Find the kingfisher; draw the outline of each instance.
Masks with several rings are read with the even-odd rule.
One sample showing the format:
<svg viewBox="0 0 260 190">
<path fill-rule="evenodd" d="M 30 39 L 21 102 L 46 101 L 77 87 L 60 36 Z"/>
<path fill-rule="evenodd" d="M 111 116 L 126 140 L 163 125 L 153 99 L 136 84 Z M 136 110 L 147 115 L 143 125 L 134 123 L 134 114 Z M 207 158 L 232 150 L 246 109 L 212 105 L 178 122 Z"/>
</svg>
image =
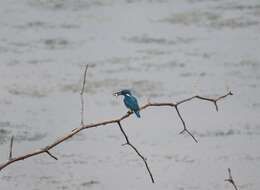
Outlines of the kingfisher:
<svg viewBox="0 0 260 190">
<path fill-rule="evenodd" d="M 139 112 L 140 110 L 137 99 L 133 96 L 130 90 L 124 89 L 126 90 L 122 90 L 113 94 L 116 96 L 123 95 L 124 97 L 124 99 L 123 100 L 126 107 L 135 113 L 138 118 L 140 118 L 141 117 Z"/>
</svg>

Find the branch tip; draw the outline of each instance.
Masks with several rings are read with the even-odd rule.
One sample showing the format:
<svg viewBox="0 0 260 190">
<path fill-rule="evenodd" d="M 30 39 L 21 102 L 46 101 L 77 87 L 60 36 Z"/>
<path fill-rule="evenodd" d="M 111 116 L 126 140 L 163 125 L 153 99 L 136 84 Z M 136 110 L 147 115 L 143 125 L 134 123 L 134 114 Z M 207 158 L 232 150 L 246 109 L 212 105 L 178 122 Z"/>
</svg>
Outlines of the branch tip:
<svg viewBox="0 0 260 190">
<path fill-rule="evenodd" d="M 219 109 L 218 108 L 217 101 L 214 101 L 214 103 L 217 113 Z"/>
<path fill-rule="evenodd" d="M 147 161 L 145 160 L 147 160 L 138 150 L 129 140 L 127 135 L 122 127 L 121 123 L 119 122 L 121 121 L 117 121 L 118 127 L 119 125 L 120 130 L 122 133 L 126 141 L 125 145 L 129 145 L 136 153 L 143 161 L 148 172 L 151 179 L 152 183 L 154 183 L 154 179 L 149 167 Z"/>
<path fill-rule="evenodd" d="M 88 63 L 85 67 L 83 81 L 82 88 L 80 94 L 81 95 L 83 95 L 85 87 L 86 80 L 86 76 L 88 68 Z"/>
<path fill-rule="evenodd" d="M 80 121 L 82 127 L 83 125 L 84 127 L 84 99 L 83 95 L 85 90 L 86 76 L 88 68 L 88 63 L 85 67 L 84 75 L 83 79 L 82 88 L 80 93 L 81 103 L 81 123 Z"/>
<path fill-rule="evenodd" d="M 56 160 L 58 160 L 58 158 L 49 152 L 49 150 L 44 151 L 51 157 Z"/>
<path fill-rule="evenodd" d="M 197 140 L 194 136 L 187 128 L 183 118 L 182 117 L 176 104 L 175 109 L 182 123 L 183 127 L 183 130 L 178 134 L 182 134 L 186 131 L 193 139 L 197 144 L 198 142 Z"/>
<path fill-rule="evenodd" d="M 10 160 L 14 159 L 12 158 L 13 156 L 12 157 L 13 151 L 13 146 L 14 136 L 12 136 L 10 142 L 9 156 L 9 160 Z"/>
</svg>

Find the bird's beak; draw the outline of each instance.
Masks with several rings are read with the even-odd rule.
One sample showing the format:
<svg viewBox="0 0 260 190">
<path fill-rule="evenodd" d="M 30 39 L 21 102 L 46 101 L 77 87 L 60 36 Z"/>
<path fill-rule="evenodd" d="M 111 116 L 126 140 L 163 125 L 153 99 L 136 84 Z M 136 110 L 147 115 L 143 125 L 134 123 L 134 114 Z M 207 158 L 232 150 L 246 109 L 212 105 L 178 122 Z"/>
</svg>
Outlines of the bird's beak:
<svg viewBox="0 0 260 190">
<path fill-rule="evenodd" d="M 115 92 L 117 93 L 113 93 L 114 96 L 119 96 L 119 92 Z"/>
</svg>

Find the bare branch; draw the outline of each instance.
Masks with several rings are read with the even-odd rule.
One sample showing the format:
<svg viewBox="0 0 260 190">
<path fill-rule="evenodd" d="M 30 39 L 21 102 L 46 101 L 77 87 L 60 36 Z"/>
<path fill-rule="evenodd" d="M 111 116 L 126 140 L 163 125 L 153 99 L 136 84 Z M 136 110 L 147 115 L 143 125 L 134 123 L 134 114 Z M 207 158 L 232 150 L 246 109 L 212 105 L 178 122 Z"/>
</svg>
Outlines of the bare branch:
<svg viewBox="0 0 260 190">
<path fill-rule="evenodd" d="M 88 68 L 88 63 L 85 67 L 84 75 L 83 80 L 82 88 L 80 93 L 81 99 L 81 125 L 84 125 L 84 99 L 83 95 L 84 93 L 86 80 L 86 76 Z"/>
<path fill-rule="evenodd" d="M 154 183 L 154 179 L 147 162 L 147 160 L 129 140 L 128 137 L 122 127 L 121 121 L 131 116 L 134 113 L 131 111 L 127 112 L 127 113 L 119 118 L 105 121 L 93 124 L 84 125 L 84 98 L 83 96 L 85 88 L 86 80 L 86 76 L 88 68 L 88 65 L 86 65 L 84 73 L 82 88 L 80 93 L 81 99 L 81 126 L 72 130 L 49 145 L 41 149 L 36 150 L 17 157 L 13 158 L 12 154 L 13 150 L 13 137 L 11 138 L 10 145 L 9 160 L 8 160 L 0 165 L 0 171 L 9 165 L 15 162 L 23 160 L 40 154 L 46 153 L 55 160 L 59 159 L 50 152 L 51 149 L 57 146 L 63 142 L 71 138 L 76 134 L 83 130 L 96 127 L 117 123 L 126 141 L 125 145 L 129 145 L 143 161 L 153 183 Z M 183 125 L 183 129 L 180 133 L 186 132 L 193 138 L 195 142 L 199 142 L 187 128 L 185 122 L 179 111 L 178 106 L 184 103 L 196 98 L 202 100 L 213 102 L 218 112 L 217 102 L 222 99 L 223 99 L 229 95 L 234 95 L 230 92 L 226 94 L 215 99 L 211 98 L 202 97 L 197 95 L 190 98 L 188 98 L 176 103 L 151 103 L 149 102 L 140 108 L 140 112 L 141 111 L 149 107 L 163 106 L 166 107 L 174 107 Z M 230 178 L 226 181 L 230 182 L 236 187 L 231 175 L 230 169 L 229 168 Z"/>
<path fill-rule="evenodd" d="M 88 68 L 88 63 L 85 67 L 83 81 L 82 88 L 80 94 L 81 95 L 83 95 L 85 88 L 86 79 L 86 75 Z"/>
<path fill-rule="evenodd" d="M 142 156 L 142 155 L 135 146 L 131 144 L 128 138 L 128 137 L 123 129 L 121 124 L 119 120 L 118 122 L 117 122 L 120 129 L 125 138 L 126 142 L 124 145 L 129 145 L 137 154 L 143 161 L 149 174 L 153 184 L 155 182 L 152 174 L 148 165 L 147 160 L 147 159 Z"/>
<path fill-rule="evenodd" d="M 222 99 L 223 99 L 228 96 L 230 95 L 234 95 L 233 94 L 230 90 L 228 93 L 215 99 L 212 98 L 208 98 L 200 96 L 197 95 L 190 98 L 185 99 L 180 101 L 175 104 L 178 105 L 179 105 L 189 101 L 193 99 L 199 99 L 211 102 L 213 103 L 216 109 L 216 111 L 218 111 L 218 107 L 217 102 Z"/>
<path fill-rule="evenodd" d="M 187 128 L 185 123 L 181 115 L 177 106 L 176 104 L 175 108 L 180 119 L 181 119 L 183 126 L 183 130 L 179 133 L 181 134 L 185 132 L 187 132 L 193 139 L 197 144 L 198 142 L 198 141 L 193 135 Z"/>
<path fill-rule="evenodd" d="M 12 159 L 5 162 L 0 165 L 0 171 L 9 165 L 15 162 L 19 161 L 35 156 L 39 154 L 45 153 L 58 145 L 74 136 L 76 134 L 83 130 L 96 127 L 107 126 L 107 125 L 120 122 L 125 119 L 129 117 L 133 114 L 133 112 L 129 112 L 119 118 L 105 121 L 93 124 L 81 125 L 81 127 L 76 128 L 71 131 L 62 137 L 57 139 L 57 140 L 46 147 L 42 149 L 33 151 L 17 157 L 13 158 Z M 189 131 L 186 127 L 185 123 L 180 114 L 178 108 L 179 105 L 195 98 L 196 97 L 202 97 L 200 96 L 194 96 L 194 97 L 181 101 L 175 104 L 173 103 L 150 103 L 146 104 L 140 108 L 140 112 L 141 111 L 149 107 L 155 107 L 159 106 L 168 107 L 175 107 L 176 111 L 177 111 L 178 115 L 184 124 L 183 125 L 184 129 L 183 130 L 185 131 L 197 142 L 195 138 Z M 215 99 L 205 98 L 198 98 L 200 99 L 209 101 L 216 102 L 232 94 L 231 92 L 228 93 Z"/>
<path fill-rule="evenodd" d="M 47 150 L 46 149 L 46 153 L 51 157 L 56 160 L 58 160 L 58 158 L 56 157 Z"/>
<path fill-rule="evenodd" d="M 234 181 L 231 173 L 231 169 L 229 168 L 228 167 L 229 178 L 224 180 L 232 184 L 235 190 L 238 190 L 237 185 L 236 187 L 235 181 Z"/>
<path fill-rule="evenodd" d="M 9 156 L 9 160 L 12 160 L 13 146 L 14 135 L 13 137 L 12 135 L 10 142 Z"/>
</svg>

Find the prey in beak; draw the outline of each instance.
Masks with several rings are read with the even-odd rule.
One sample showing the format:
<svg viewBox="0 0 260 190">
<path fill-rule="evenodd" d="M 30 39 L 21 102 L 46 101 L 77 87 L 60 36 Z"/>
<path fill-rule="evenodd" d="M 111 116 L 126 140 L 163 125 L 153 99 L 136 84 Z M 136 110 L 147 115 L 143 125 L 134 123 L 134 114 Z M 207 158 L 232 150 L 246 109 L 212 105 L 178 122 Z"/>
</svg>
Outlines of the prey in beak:
<svg viewBox="0 0 260 190">
<path fill-rule="evenodd" d="M 119 93 L 121 92 L 117 92 L 113 93 L 113 96 L 117 96 L 116 97 L 122 94 Z"/>
</svg>

